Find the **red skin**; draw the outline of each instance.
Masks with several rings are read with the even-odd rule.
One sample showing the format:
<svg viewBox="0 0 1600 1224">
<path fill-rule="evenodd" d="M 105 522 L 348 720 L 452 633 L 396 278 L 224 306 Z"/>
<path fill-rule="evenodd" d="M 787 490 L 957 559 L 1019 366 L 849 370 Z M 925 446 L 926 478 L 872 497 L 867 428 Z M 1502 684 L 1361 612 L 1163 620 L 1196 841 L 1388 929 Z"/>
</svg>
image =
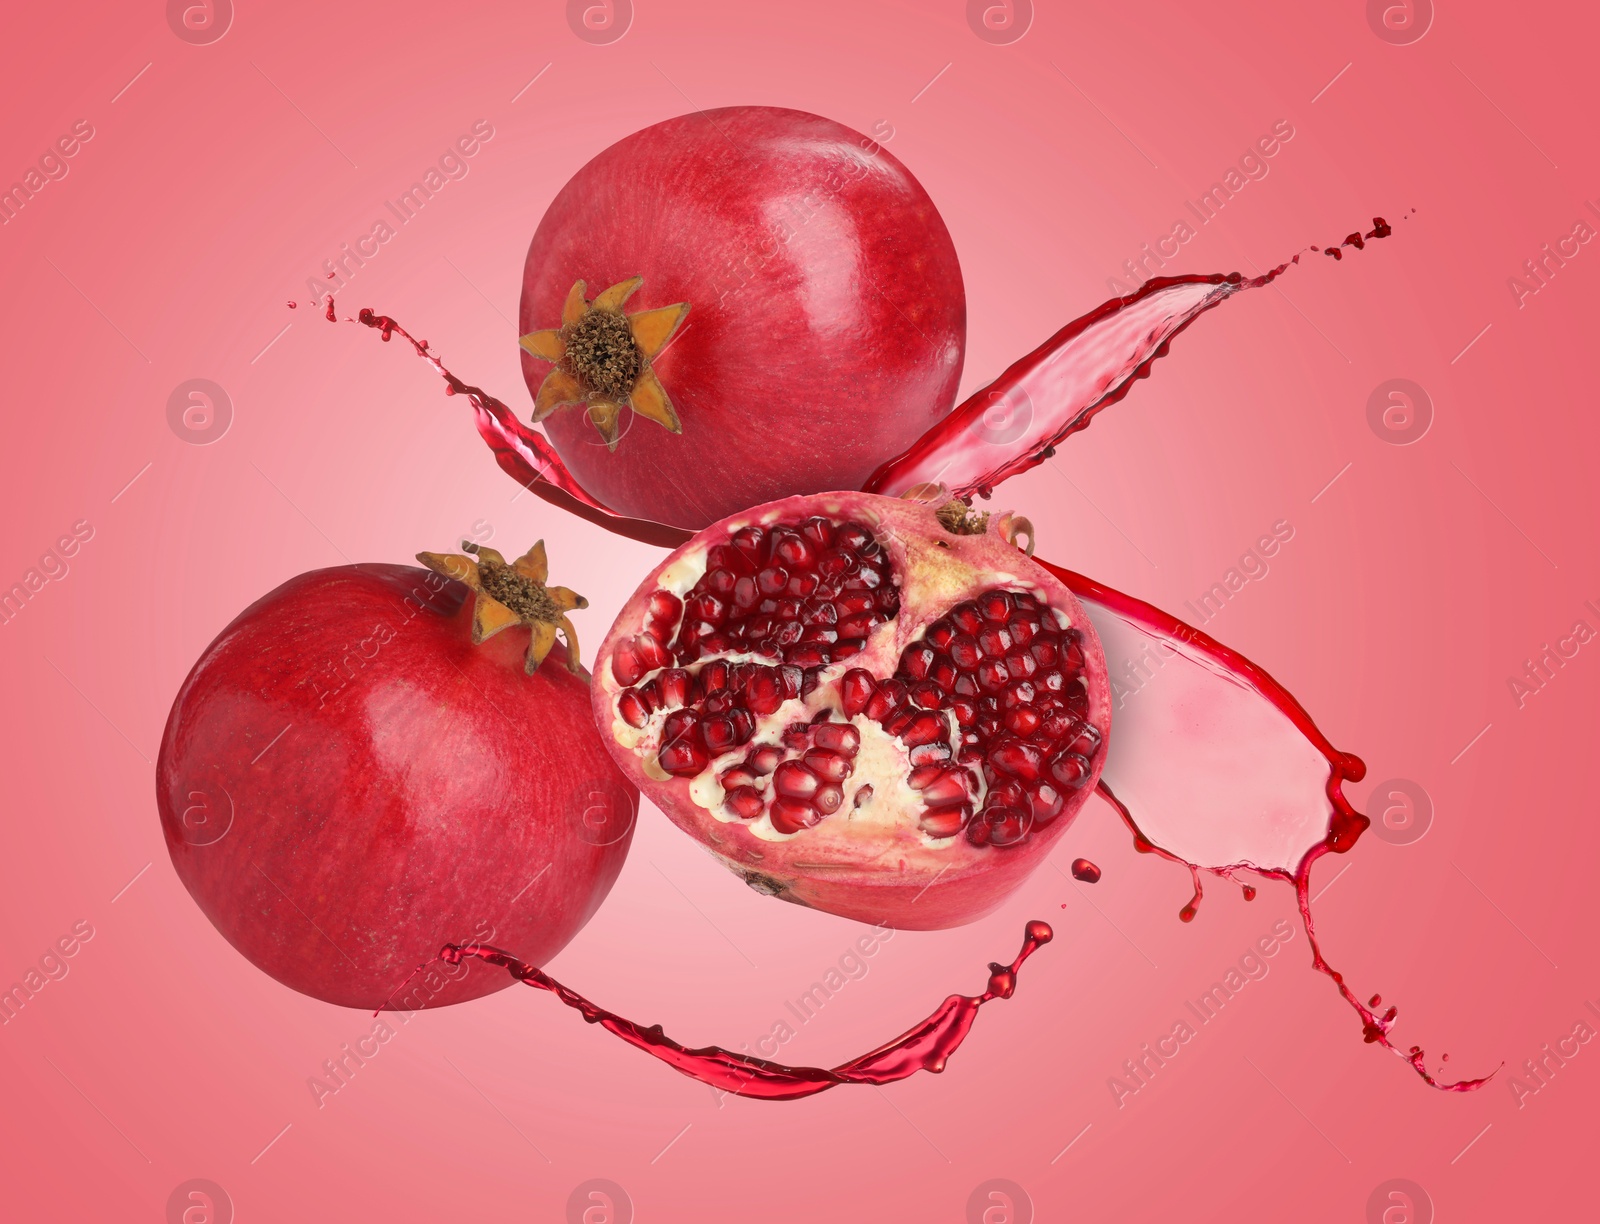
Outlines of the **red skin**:
<svg viewBox="0 0 1600 1224">
<path fill-rule="evenodd" d="M 865 136 L 826 118 L 776 107 L 733 107 L 668 120 L 618 141 L 584 166 L 559 193 L 541 221 L 527 255 L 520 320 L 522 334 L 559 325 L 564 300 L 575 280 L 585 279 L 591 298 L 612 284 L 642 274 L 643 286 L 624 307 L 628 313 L 688 301 L 692 308 L 679 332 L 654 364 L 684 426 L 679 436 L 625 411 L 618 450 L 610 453 L 580 407 L 560 410 L 542 424 L 562 458 L 586 489 L 619 513 L 696 529 L 745 507 L 797 493 L 859 487 L 883 461 L 909 447 L 953 406 L 964 355 L 966 313 L 960 269 L 950 235 L 928 195 L 899 161 Z M 523 374 L 534 392 L 552 366 L 523 353 Z"/>
<path fill-rule="evenodd" d="M 344 1006 L 401 1010 L 460 1002 L 500 990 L 512 982 L 503 972 L 434 964 L 401 989 L 418 964 L 434 959 L 445 941 L 484 939 L 537 966 L 546 962 L 587 922 L 618 876 L 631 839 L 637 793 L 619 774 L 593 728 L 587 679 L 569 672 L 559 643 L 532 677 L 522 670 L 529 632 L 513 628 L 474 648 L 467 588 L 417 568 L 372 564 L 315 571 L 292 579 L 245 610 L 208 648 L 182 686 L 169 717 L 157 762 L 157 797 L 168 848 L 179 877 L 223 936 L 260 968 L 300 992 Z M 592 826 L 608 810 L 616 817 L 596 833 Z"/>
</svg>

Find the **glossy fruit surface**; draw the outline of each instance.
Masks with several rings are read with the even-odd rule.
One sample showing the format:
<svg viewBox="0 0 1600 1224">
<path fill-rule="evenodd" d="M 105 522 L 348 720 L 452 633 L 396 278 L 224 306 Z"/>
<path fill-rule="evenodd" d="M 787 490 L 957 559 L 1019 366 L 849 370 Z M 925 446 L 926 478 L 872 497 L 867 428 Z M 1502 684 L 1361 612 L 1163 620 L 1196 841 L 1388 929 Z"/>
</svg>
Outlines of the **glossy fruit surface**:
<svg viewBox="0 0 1600 1224">
<path fill-rule="evenodd" d="M 930 198 L 905 167 L 878 143 L 832 120 L 794 110 L 744 105 L 670 119 L 622 139 L 579 170 L 552 202 L 531 243 L 525 267 L 520 321 L 524 372 L 543 427 L 567 466 L 587 490 L 617 512 L 695 529 L 751 505 L 796 493 L 859 487 L 875 468 L 913 443 L 951 409 L 963 364 L 965 297 L 953 243 Z"/>
<path fill-rule="evenodd" d="M 181 880 L 223 936 L 260 968 L 300 992 L 347 1007 L 409 1009 L 463 1001 L 504 988 L 505 974 L 439 965 L 410 977 L 451 940 L 489 940 L 533 964 L 545 963 L 584 925 L 615 881 L 631 839 L 637 793 L 620 775 L 593 730 L 586 678 L 569 670 L 558 644 L 530 676 L 523 669 L 530 636 L 517 628 L 474 646 L 474 598 L 462 584 L 411 566 L 368 564 L 315 571 L 293 578 L 246 609 L 207 649 L 178 692 L 157 762 L 157 797 L 168 848 Z"/>
</svg>

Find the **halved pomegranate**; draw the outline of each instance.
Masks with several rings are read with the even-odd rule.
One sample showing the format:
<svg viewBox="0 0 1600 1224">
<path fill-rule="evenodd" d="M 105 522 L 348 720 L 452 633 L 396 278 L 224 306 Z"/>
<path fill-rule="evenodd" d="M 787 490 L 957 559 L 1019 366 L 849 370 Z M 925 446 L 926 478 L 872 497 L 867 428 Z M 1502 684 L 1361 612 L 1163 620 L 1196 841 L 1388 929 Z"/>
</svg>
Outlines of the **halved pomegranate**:
<svg viewBox="0 0 1600 1224">
<path fill-rule="evenodd" d="M 614 624 L 598 655 L 593 690 L 597 721 L 623 769 L 667 815 L 759 891 L 851 918 L 913 929 L 938 929 L 971 921 L 990 911 L 1039 865 L 1093 790 L 1105 757 L 1111 706 L 1105 654 L 1077 598 L 981 515 L 959 502 L 935 505 L 856 492 L 788 498 L 741 513 L 703 530 L 652 572 Z"/>
</svg>

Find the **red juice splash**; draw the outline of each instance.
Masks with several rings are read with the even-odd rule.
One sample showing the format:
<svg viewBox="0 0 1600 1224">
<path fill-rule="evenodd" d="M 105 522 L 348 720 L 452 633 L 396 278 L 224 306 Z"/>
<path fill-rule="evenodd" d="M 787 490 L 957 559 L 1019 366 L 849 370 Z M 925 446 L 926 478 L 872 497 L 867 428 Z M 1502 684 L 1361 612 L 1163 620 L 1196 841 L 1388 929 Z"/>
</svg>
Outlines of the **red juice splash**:
<svg viewBox="0 0 1600 1224">
<path fill-rule="evenodd" d="M 1137 849 L 1185 865 L 1194 883 L 1194 895 L 1179 916 L 1191 921 L 1202 897 L 1201 871 L 1230 878 L 1245 869 L 1291 884 L 1312 951 L 1314 968 L 1328 977 L 1363 1021 L 1363 1037 L 1405 1060 L 1428 1084 L 1446 1091 L 1471 1091 L 1490 1077 L 1443 1083 L 1426 1069 L 1422 1047 L 1399 1048 L 1389 1037 L 1398 1009 L 1377 1013 L 1378 997 L 1364 1004 L 1324 956 L 1316 936 L 1309 895 L 1311 868 L 1325 854 L 1350 850 L 1371 822 L 1342 795 L 1343 782 L 1361 780 L 1366 767 L 1359 757 L 1335 749 L 1294 696 L 1258 665 L 1197 629 L 1152 606 L 1078 574 L 1035 558 L 1079 596 L 1103 644 L 1112 681 L 1113 725 L 1099 789 L 1132 831 Z"/>
<path fill-rule="evenodd" d="M 1299 253 L 1261 275 L 1247 278 L 1238 273 L 1155 277 L 1127 297 L 1112 299 L 1070 323 L 944 417 L 907 451 L 879 467 L 868 480 L 864 491 L 898 495 L 918 485 L 941 483 L 958 497 L 989 496 L 996 484 L 1042 463 L 1066 437 L 1085 428 L 1098 413 L 1126 396 L 1138 380 L 1149 377 L 1155 362 L 1168 354 L 1172 339 L 1206 313 L 1238 293 L 1267 286 L 1302 259 Z M 1393 229 L 1381 218 L 1373 218 L 1373 229 L 1364 235 L 1358 231 L 1325 252 L 1337 257 L 1341 246 L 1364 247 L 1366 240 L 1388 237 Z M 985 414 L 997 405 L 1005 407 L 1010 421 L 1003 445 L 985 422 Z"/>
<path fill-rule="evenodd" d="M 1072 876 L 1081 882 L 1092 884 L 1097 883 L 1102 877 L 1102 872 L 1096 864 L 1084 858 L 1077 858 L 1072 863 L 1070 867 Z"/>
<path fill-rule="evenodd" d="M 587 493 L 570 473 L 543 435 L 522 424 L 507 405 L 481 388 L 467 384 L 449 370 L 424 341 L 419 341 L 392 318 L 363 307 L 352 321 L 376 329 L 384 342 L 398 334 L 444 379 L 447 395 L 462 395 L 472 404 L 477 430 L 491 448 L 500 467 L 525 488 L 551 504 L 623 536 L 663 547 L 675 547 L 688 538 L 689 533 L 655 522 L 616 515 Z M 331 322 L 339 321 L 331 294 L 326 300 L 325 318 Z"/>
<path fill-rule="evenodd" d="M 845 1084 L 885 1084 L 905 1079 L 919 1071 L 942 1072 L 950 1056 L 966 1038 L 982 1005 L 994 999 L 1012 997 L 1021 964 L 1035 951 L 1054 937 L 1050 925 L 1037 920 L 1027 923 L 1022 948 L 1009 966 L 991 962 L 988 988 L 979 996 L 952 995 L 920 1024 L 879 1048 L 834 1068 L 793 1067 L 713 1046 L 689 1049 L 665 1035 L 660 1026 L 642 1026 L 597 1005 L 506 952 L 483 944 L 445 945 L 440 957 L 453 965 L 470 956 L 504 967 L 523 984 L 549 991 L 585 1018 L 692 1078 L 732 1094 L 770 1100 L 796 1100 Z"/>
</svg>

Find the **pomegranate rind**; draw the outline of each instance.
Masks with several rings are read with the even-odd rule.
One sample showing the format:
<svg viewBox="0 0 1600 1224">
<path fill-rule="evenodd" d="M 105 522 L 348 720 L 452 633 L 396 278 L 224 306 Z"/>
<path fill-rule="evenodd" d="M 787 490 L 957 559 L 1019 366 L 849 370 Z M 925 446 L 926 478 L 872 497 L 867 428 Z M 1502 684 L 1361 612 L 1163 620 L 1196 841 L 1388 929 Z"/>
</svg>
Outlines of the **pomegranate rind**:
<svg viewBox="0 0 1600 1224">
<path fill-rule="evenodd" d="M 934 505 L 861 493 L 841 492 L 786 498 L 741 512 L 703 530 L 653 569 L 619 616 L 598 651 L 592 691 L 596 723 L 624 774 L 669 818 L 757 891 L 848 918 L 904 929 L 942 929 L 971 922 L 993 911 L 1042 863 L 1093 791 L 1105 759 L 1113 706 L 1102 647 L 1084 608 L 1070 590 L 992 528 L 973 534 L 956 534 L 940 522 Z M 862 667 L 881 680 L 894 674 L 903 650 L 955 604 L 989 588 L 1029 592 L 1053 610 L 1062 626 L 1080 632 L 1090 719 L 1101 735 L 1086 781 L 1068 795 L 1061 814 L 1014 846 L 975 846 L 963 835 L 933 838 L 919 827 L 920 800 L 907 788 L 907 802 L 868 820 L 848 803 L 810 828 L 780 834 L 766 818 L 746 822 L 724 810 L 717 773 L 735 762 L 735 754 L 717 758 L 696 777 L 668 776 L 656 762 L 649 739 L 620 716 L 617 703 L 627 688 L 612 665 L 620 648 L 628 648 L 647 623 L 652 595 L 665 588 L 681 598 L 705 572 L 708 552 L 745 527 L 800 523 L 814 515 L 869 527 L 889 556 L 900 584 L 900 613 L 873 632 L 861 653 L 821 670 L 818 692 L 834 690 L 844 672 Z M 860 783 L 901 785 L 880 760 Z M 881 729 L 859 714 L 854 720 L 865 736 Z M 775 725 L 806 711 L 796 708 L 772 716 Z"/>
</svg>

